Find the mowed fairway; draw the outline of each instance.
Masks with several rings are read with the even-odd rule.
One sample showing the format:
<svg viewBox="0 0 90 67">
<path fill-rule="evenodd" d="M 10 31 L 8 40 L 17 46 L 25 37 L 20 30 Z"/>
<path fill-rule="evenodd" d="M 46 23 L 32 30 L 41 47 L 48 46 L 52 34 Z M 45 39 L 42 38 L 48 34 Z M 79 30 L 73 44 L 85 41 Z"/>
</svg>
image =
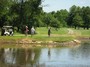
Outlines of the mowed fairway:
<svg viewBox="0 0 90 67">
<path fill-rule="evenodd" d="M 51 35 L 49 38 L 48 36 L 47 32 L 48 34 L 48 28 L 46 27 L 40 27 L 36 28 L 36 33 L 38 34 L 36 34 L 31 37 L 30 33 L 28 36 L 26 36 L 23 34 L 18 33 L 14 33 L 14 36 L 0 36 L 0 39 L 5 39 L 6 40 L 13 39 L 18 40 L 16 39 L 26 38 L 30 38 L 31 40 L 42 41 L 56 41 L 60 42 L 69 41 L 76 39 L 78 37 L 90 37 L 90 30 L 79 29 L 69 28 L 59 28 L 57 31 L 55 28 L 51 28 Z"/>
</svg>

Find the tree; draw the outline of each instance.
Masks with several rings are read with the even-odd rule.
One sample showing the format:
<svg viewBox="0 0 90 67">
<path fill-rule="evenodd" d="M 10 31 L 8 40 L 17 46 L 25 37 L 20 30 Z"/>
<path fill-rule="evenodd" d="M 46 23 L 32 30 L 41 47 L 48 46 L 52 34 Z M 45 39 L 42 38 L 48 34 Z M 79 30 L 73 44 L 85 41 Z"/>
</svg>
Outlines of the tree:
<svg viewBox="0 0 90 67">
<path fill-rule="evenodd" d="M 83 7 L 82 10 L 83 10 L 83 14 L 84 24 L 84 28 L 85 28 L 89 29 L 90 25 L 90 7 Z"/>
<path fill-rule="evenodd" d="M 24 16 L 24 20 L 27 19 L 27 22 L 23 24 L 25 25 L 26 24 L 27 25 L 28 23 L 29 30 L 32 26 L 36 26 L 37 24 L 37 20 L 38 22 L 37 18 L 38 19 L 42 9 L 43 8 L 38 6 L 41 5 L 41 0 L 27 0 L 29 1 L 25 1 L 24 4 L 23 8 L 24 10 L 24 14 L 23 12 Z"/>
<path fill-rule="evenodd" d="M 37 18 L 38 18 L 40 13 L 41 13 L 42 8 L 38 6 L 41 4 L 41 0 L 22 0 L 18 1 L 18 0 L 17 1 L 15 0 L 13 5 L 12 5 L 10 9 L 11 15 L 13 22 L 12 23 L 14 27 L 15 25 L 18 29 L 18 31 L 22 31 L 20 32 L 24 33 L 24 28 L 26 24 L 29 28 L 29 30 L 32 26 L 36 26 L 37 22 Z"/>
<path fill-rule="evenodd" d="M 74 4 L 70 9 L 68 19 L 67 17 L 67 22 L 68 26 L 72 27 L 73 25 L 73 17 L 74 17 L 76 13 L 76 8 L 77 8 Z"/>
<path fill-rule="evenodd" d="M 78 28 L 83 25 L 83 20 L 81 16 L 77 13 L 74 17 L 73 20 L 73 25 L 75 26 L 75 30 L 77 26 Z"/>
<path fill-rule="evenodd" d="M 2 27 L 5 23 L 7 20 L 6 16 L 9 10 L 9 4 L 8 4 L 10 0 L 0 0 L 0 27 Z"/>
<path fill-rule="evenodd" d="M 52 15 L 48 13 L 46 13 L 44 18 L 43 16 L 44 23 L 45 23 L 47 27 L 51 25 L 49 24 L 52 22 L 50 22 Z"/>
<path fill-rule="evenodd" d="M 55 18 L 59 21 L 62 26 L 62 27 L 66 27 L 67 26 L 67 22 L 68 12 L 67 10 L 59 10 L 61 11 L 57 11 L 55 15 Z"/>
<path fill-rule="evenodd" d="M 52 17 L 50 23 L 51 21 L 50 26 L 56 28 L 57 31 L 57 28 L 60 28 L 60 20 L 59 22 L 56 18 Z"/>
</svg>

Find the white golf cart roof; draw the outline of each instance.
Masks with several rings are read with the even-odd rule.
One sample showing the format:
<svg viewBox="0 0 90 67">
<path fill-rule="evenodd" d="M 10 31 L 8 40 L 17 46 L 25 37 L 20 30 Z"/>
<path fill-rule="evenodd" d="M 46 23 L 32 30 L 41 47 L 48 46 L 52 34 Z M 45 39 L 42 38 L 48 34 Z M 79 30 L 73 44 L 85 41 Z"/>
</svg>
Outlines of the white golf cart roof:
<svg viewBox="0 0 90 67">
<path fill-rule="evenodd" d="M 2 26 L 5 28 L 11 28 L 13 26 Z"/>
</svg>

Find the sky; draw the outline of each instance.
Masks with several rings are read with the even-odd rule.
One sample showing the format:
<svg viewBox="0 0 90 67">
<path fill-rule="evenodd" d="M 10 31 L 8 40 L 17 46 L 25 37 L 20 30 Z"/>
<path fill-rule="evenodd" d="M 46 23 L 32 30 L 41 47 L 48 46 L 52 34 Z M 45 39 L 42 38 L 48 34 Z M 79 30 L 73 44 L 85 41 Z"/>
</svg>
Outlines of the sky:
<svg viewBox="0 0 90 67">
<path fill-rule="evenodd" d="M 74 5 L 82 7 L 83 6 L 90 6 L 90 0 L 44 0 L 46 1 L 42 2 L 44 12 L 48 12 L 55 11 L 63 9 L 67 9 L 69 12 L 70 7 Z"/>
</svg>

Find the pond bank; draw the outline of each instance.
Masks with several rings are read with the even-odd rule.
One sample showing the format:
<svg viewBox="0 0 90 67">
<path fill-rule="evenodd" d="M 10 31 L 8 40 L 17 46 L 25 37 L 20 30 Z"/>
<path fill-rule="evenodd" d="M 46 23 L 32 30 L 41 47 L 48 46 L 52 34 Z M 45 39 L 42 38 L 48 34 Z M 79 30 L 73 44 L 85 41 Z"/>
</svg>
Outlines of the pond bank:
<svg viewBox="0 0 90 67">
<path fill-rule="evenodd" d="M 80 40 L 75 40 L 67 42 L 62 42 L 48 41 L 38 41 L 32 40 L 28 38 L 23 38 L 21 39 L 16 40 L 14 39 L 9 40 L 11 39 L 7 40 L 0 39 L 0 44 L 3 44 L 1 45 L 6 44 L 16 44 L 17 47 L 17 45 L 22 47 L 24 48 L 33 47 L 53 47 L 66 46 L 64 47 L 70 46 L 70 47 L 79 45 L 81 42 Z"/>
<path fill-rule="evenodd" d="M 90 41 L 90 37 L 78 37 L 70 41 L 61 41 L 57 40 L 59 41 L 47 40 L 48 41 L 44 40 L 46 41 L 40 41 L 29 38 L 25 38 L 13 39 L 9 38 L 11 39 L 6 39 L 4 38 L 0 39 L 0 48 L 2 44 L 3 45 L 5 46 L 5 44 L 8 44 L 12 46 L 12 44 L 15 44 L 14 47 L 19 47 L 17 46 L 24 48 L 37 47 L 63 47 L 61 46 L 66 47 L 71 47 L 80 45 L 82 42 Z"/>
</svg>

